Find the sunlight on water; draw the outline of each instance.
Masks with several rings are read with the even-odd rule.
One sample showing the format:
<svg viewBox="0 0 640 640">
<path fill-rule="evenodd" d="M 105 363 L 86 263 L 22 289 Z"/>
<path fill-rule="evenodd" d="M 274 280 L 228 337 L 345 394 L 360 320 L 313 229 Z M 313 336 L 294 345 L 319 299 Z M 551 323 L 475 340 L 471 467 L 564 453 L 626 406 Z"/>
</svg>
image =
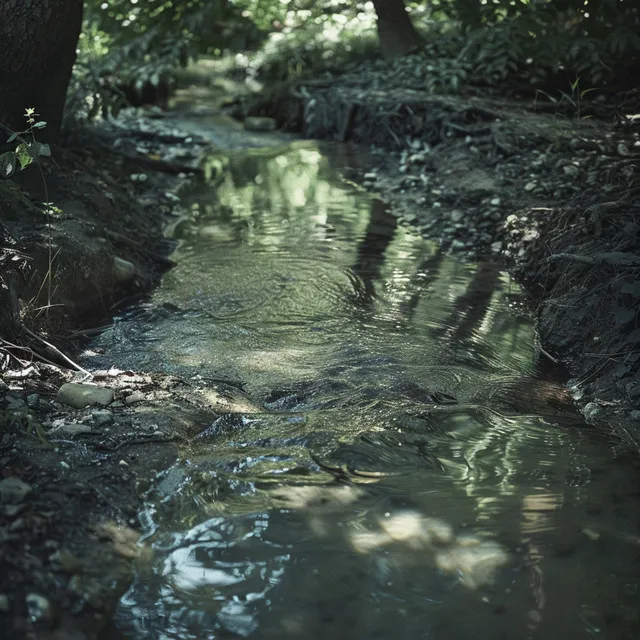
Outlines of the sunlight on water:
<svg viewBox="0 0 640 640">
<path fill-rule="evenodd" d="M 639 630 L 638 583 L 640 552 L 637 467 L 617 455 L 613 444 L 581 424 L 561 387 L 550 378 L 534 349 L 533 330 L 516 286 L 494 264 L 460 264 L 395 220 L 384 204 L 355 189 L 335 171 L 345 162 L 336 151 L 300 142 L 283 149 L 237 152 L 211 160 L 216 180 L 196 193 L 174 230 L 177 263 L 150 304 L 126 312 L 100 340 L 108 365 L 176 373 L 205 387 L 211 379 L 241 382 L 249 398 L 212 421 L 150 489 L 141 519 L 155 554 L 123 601 L 119 623 L 129 638 L 341 638 L 356 639 L 636 638 Z"/>
</svg>

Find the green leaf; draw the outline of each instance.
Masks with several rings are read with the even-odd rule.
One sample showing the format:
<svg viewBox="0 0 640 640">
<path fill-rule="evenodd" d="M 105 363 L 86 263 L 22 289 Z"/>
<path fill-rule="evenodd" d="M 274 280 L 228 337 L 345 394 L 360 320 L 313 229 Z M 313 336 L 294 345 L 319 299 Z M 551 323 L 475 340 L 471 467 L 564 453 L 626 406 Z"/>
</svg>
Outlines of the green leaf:
<svg viewBox="0 0 640 640">
<path fill-rule="evenodd" d="M 0 154 L 0 178 L 7 178 L 11 176 L 15 171 L 16 159 L 16 155 L 14 151 L 11 151 Z"/>
<path fill-rule="evenodd" d="M 47 126 L 47 123 L 44 121 L 39 121 L 35 123 L 32 126 L 33 129 L 41 129 Z"/>
<path fill-rule="evenodd" d="M 7 143 L 10 143 L 16 140 L 19 134 L 17 132 L 13 132 L 7 140 Z"/>
<path fill-rule="evenodd" d="M 49 145 L 45 143 L 33 142 L 30 148 L 34 156 L 51 157 L 51 150 Z"/>
<path fill-rule="evenodd" d="M 31 151 L 27 145 L 22 142 L 16 149 L 15 153 L 17 159 L 20 164 L 22 171 L 33 162 L 33 156 Z"/>
</svg>

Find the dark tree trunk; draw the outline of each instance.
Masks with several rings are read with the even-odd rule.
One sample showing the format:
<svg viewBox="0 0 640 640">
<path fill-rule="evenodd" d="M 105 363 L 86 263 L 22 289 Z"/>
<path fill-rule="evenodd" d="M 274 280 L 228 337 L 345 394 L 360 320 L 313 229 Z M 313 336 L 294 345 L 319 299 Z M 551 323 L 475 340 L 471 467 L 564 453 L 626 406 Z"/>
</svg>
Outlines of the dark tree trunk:
<svg viewBox="0 0 640 640">
<path fill-rule="evenodd" d="M 0 0 L 0 123 L 16 131 L 24 130 L 26 122 L 23 114 L 26 108 L 34 108 L 39 115 L 39 120 L 47 122 L 47 126 L 39 137 L 54 141 L 59 137 L 66 94 L 76 56 L 76 48 L 82 24 L 83 0 Z"/>
<path fill-rule="evenodd" d="M 372 0 L 377 16 L 377 29 L 382 53 L 385 58 L 390 59 L 403 56 L 409 53 L 421 44 L 421 39 L 414 27 L 405 8 L 404 0 Z"/>
</svg>

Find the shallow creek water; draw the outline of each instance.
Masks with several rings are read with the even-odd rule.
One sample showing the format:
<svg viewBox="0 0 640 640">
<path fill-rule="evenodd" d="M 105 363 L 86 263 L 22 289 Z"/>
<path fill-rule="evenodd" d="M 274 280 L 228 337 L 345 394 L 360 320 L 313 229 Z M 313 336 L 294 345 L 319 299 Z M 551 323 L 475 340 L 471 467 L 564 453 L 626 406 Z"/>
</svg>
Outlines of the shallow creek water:
<svg viewBox="0 0 640 640">
<path fill-rule="evenodd" d="M 210 159 L 216 178 L 192 196 L 190 212 L 174 225 L 177 263 L 149 304 L 125 312 L 101 341 L 112 364 L 145 370 L 164 370 L 205 384 L 223 381 L 243 389 L 254 408 L 222 415 L 203 430 L 175 466 L 158 476 L 141 515 L 146 541 L 156 551 L 122 602 L 118 624 L 129 639 L 279 638 L 411 639 L 636 638 L 639 632 L 639 470 L 616 450 L 615 443 L 583 424 L 535 354 L 533 331 L 517 287 L 494 264 L 460 264 L 392 217 L 384 203 L 363 193 L 347 179 L 349 158 L 335 149 L 299 142 L 281 148 L 235 151 Z"/>
</svg>

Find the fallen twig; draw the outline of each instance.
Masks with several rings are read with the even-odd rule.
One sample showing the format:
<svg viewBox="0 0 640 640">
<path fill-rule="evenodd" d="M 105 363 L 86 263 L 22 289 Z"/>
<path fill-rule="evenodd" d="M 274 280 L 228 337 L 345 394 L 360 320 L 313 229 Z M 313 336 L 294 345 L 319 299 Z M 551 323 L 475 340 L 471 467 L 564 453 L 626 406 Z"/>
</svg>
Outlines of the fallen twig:
<svg viewBox="0 0 640 640">
<path fill-rule="evenodd" d="M 92 377 L 91 373 L 77 364 L 52 344 L 23 325 L 21 325 L 21 329 L 30 336 L 46 345 L 54 354 L 66 362 L 76 370 L 84 373 L 87 379 Z"/>
</svg>

